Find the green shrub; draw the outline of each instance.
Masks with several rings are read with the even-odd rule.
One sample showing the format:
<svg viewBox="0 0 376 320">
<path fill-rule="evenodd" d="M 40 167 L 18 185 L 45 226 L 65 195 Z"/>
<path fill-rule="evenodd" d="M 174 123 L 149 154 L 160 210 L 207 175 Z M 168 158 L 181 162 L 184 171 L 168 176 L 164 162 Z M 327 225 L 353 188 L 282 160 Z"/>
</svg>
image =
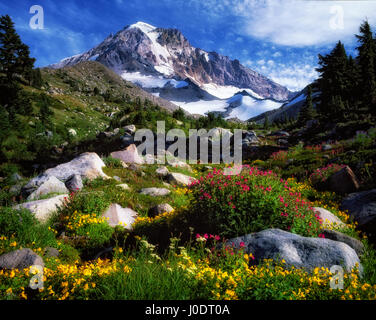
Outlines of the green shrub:
<svg viewBox="0 0 376 320">
<path fill-rule="evenodd" d="M 2 207 L 0 210 L 0 225 L 1 235 L 6 237 L 9 239 L 13 237 L 18 246 L 22 246 L 26 247 L 31 245 L 42 248 L 49 246 L 56 247 L 57 243 L 53 232 L 48 227 L 48 226 L 41 223 L 36 219 L 30 211 L 25 209 L 19 210 L 15 210 L 11 208 Z M 0 247 L 0 251 L 5 250 Z"/>
<path fill-rule="evenodd" d="M 325 184 L 330 177 L 335 173 L 347 166 L 345 165 L 333 164 L 329 164 L 328 166 L 321 168 L 316 169 L 310 176 L 309 178 L 309 182 L 314 186 L 319 189 L 323 189 Z"/>
<path fill-rule="evenodd" d="M 109 157 L 104 158 L 103 160 L 107 167 L 112 168 L 123 168 L 123 166 L 121 160 L 114 158 L 113 158 L 109 156 Z"/>
<path fill-rule="evenodd" d="M 194 200 L 187 218 L 197 231 L 208 232 L 226 237 L 238 236 L 271 228 L 278 228 L 305 236 L 318 236 L 320 227 L 319 219 L 306 199 L 302 198 L 300 193 L 292 191 L 288 181 L 282 180 L 270 171 L 266 172 L 246 166 L 240 175 L 224 175 L 221 170 L 216 170 L 201 178 L 197 183 L 193 183 L 191 187 Z"/>
</svg>

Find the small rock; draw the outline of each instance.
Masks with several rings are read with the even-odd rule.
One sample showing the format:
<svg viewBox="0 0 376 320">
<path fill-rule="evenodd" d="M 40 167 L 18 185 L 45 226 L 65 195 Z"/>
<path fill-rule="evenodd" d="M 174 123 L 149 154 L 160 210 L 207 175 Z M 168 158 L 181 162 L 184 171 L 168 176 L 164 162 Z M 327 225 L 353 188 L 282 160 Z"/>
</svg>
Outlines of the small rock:
<svg viewBox="0 0 376 320">
<path fill-rule="evenodd" d="M 136 126 L 134 125 L 128 125 L 122 128 L 126 131 L 125 132 L 131 133 L 129 134 L 134 134 L 136 131 Z"/>
<path fill-rule="evenodd" d="M 112 227 L 121 226 L 126 229 L 128 230 L 132 230 L 133 226 L 133 224 L 138 216 L 138 213 L 129 208 L 122 208 L 120 205 L 116 204 L 111 204 L 110 206 L 102 216 L 102 217 L 107 218 L 108 218 L 108 224 Z"/>
<path fill-rule="evenodd" d="M 150 208 L 149 212 L 148 213 L 150 217 L 154 217 L 166 212 L 169 213 L 173 211 L 174 210 L 172 206 L 166 203 L 162 204 L 160 204 L 154 207 Z"/>
<path fill-rule="evenodd" d="M 154 188 L 147 188 L 141 189 L 140 193 L 144 195 L 147 195 L 155 197 L 161 196 L 165 196 L 171 193 L 171 191 L 167 189 L 163 188 L 158 188 L 152 187 Z"/>
<path fill-rule="evenodd" d="M 332 146 L 328 144 L 326 144 L 322 146 L 322 151 L 327 151 L 332 149 Z"/>
<path fill-rule="evenodd" d="M 330 226 L 345 227 L 345 225 L 339 218 L 329 211 L 323 208 L 319 207 L 313 207 L 314 211 L 316 211 L 322 220 L 322 225 L 327 228 L 332 227 Z"/>
<path fill-rule="evenodd" d="M 46 248 L 45 249 L 44 253 L 46 257 L 58 257 L 59 255 L 59 250 L 55 249 L 57 248 L 48 247 Z"/>
<path fill-rule="evenodd" d="M 180 173 L 169 173 L 167 177 L 168 180 L 170 184 L 173 184 L 186 186 L 197 180 L 197 179 L 194 178 Z"/>
<path fill-rule="evenodd" d="M 114 158 L 119 159 L 125 162 L 126 163 L 130 163 L 143 164 L 144 160 L 142 159 L 138 153 L 137 147 L 133 144 L 123 150 L 111 153 L 111 157 Z"/>
<path fill-rule="evenodd" d="M 119 182 L 121 182 L 121 178 L 117 176 L 113 176 L 113 179 Z"/>
<path fill-rule="evenodd" d="M 169 171 L 167 167 L 163 166 L 158 168 L 157 167 L 156 171 L 155 171 L 158 176 L 164 177 L 168 175 L 169 173 Z"/>
<path fill-rule="evenodd" d="M 125 190 L 130 190 L 130 187 L 126 184 L 118 184 L 120 185 L 117 185 L 115 186 L 121 188 Z"/>
<path fill-rule="evenodd" d="M 75 174 L 68 178 L 68 179 L 65 184 L 66 187 L 72 192 L 76 192 L 82 189 L 83 188 L 83 184 L 82 179 L 80 175 Z"/>
</svg>

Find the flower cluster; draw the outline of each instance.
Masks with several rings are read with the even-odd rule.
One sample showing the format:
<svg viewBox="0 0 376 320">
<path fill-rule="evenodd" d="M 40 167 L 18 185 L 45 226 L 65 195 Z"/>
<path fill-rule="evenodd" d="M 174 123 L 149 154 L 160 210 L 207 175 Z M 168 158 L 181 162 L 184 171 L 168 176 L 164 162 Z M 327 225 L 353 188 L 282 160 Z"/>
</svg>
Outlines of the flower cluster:
<svg viewBox="0 0 376 320">
<path fill-rule="evenodd" d="M 312 185 L 318 185 L 326 182 L 329 177 L 335 173 L 347 166 L 345 165 L 334 164 L 330 164 L 325 167 L 316 169 L 316 170 L 310 175 L 309 180 Z"/>
<path fill-rule="evenodd" d="M 259 231 L 270 228 L 279 228 L 307 236 L 318 236 L 320 228 L 320 220 L 315 213 L 309 201 L 305 199 L 301 192 L 297 192 L 293 188 L 294 184 L 280 178 L 271 171 L 261 171 L 254 167 L 243 166 L 241 173 L 237 175 L 224 175 L 222 170 L 214 170 L 191 185 L 192 193 L 195 200 L 191 211 L 198 213 L 198 230 L 203 227 L 222 236 L 230 237 Z"/>
</svg>

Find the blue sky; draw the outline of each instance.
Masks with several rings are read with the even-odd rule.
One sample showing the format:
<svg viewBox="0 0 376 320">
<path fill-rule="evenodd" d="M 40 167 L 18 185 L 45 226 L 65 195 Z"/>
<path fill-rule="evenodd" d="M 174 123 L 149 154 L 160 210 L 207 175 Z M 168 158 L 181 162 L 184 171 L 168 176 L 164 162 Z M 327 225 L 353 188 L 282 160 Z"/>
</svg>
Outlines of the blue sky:
<svg viewBox="0 0 376 320">
<path fill-rule="evenodd" d="M 245 65 L 269 77 L 292 90 L 298 90 L 316 78 L 317 53 L 325 54 L 332 48 L 337 40 L 342 40 L 348 52 L 354 54 L 356 45 L 354 34 L 358 32 L 360 23 L 367 18 L 376 31 L 376 1 L 315 1 L 293 0 L 94 0 L 53 0 L 0 0 L 0 14 L 10 14 L 23 41 L 30 46 L 32 56 L 37 58 L 36 66 L 45 66 L 66 57 L 81 53 L 95 46 L 111 33 L 115 33 L 127 25 L 143 21 L 158 27 L 180 29 L 193 46 L 209 51 L 216 51 L 239 61 Z M 44 10 L 44 29 L 33 30 L 28 25 L 32 16 L 29 12 L 31 5 L 41 5 Z"/>
</svg>

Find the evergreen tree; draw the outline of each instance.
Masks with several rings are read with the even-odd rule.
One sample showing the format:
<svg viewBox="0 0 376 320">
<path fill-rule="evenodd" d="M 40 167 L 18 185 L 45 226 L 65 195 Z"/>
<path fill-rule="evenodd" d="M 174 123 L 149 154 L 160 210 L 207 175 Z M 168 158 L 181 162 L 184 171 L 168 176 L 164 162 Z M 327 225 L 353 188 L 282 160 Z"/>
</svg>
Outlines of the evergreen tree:
<svg viewBox="0 0 376 320">
<path fill-rule="evenodd" d="M 321 74 L 317 82 L 318 88 L 321 92 L 320 98 L 320 102 L 318 106 L 318 110 L 321 118 L 333 121 L 339 120 L 343 115 L 339 107 L 332 103 L 334 96 L 339 96 L 343 102 L 344 102 L 348 88 L 347 78 L 348 68 L 348 58 L 343 44 L 339 41 L 331 52 L 325 56 L 319 55 L 319 62 L 320 68 L 315 69 Z"/>
<path fill-rule="evenodd" d="M 304 126 L 305 125 L 307 121 L 312 120 L 314 117 L 314 111 L 312 99 L 312 90 L 311 86 L 308 86 L 307 90 L 307 94 L 305 103 L 301 109 L 298 116 L 298 123 L 300 126 Z"/>
<path fill-rule="evenodd" d="M 32 69 L 31 74 L 31 78 L 30 83 L 33 87 L 37 88 L 41 88 L 43 84 L 43 81 L 40 69 L 38 68 L 34 69 Z"/>
<path fill-rule="evenodd" d="M 269 123 L 268 115 L 266 113 L 264 121 L 264 126 L 262 127 L 266 130 L 269 129 L 270 124 Z"/>
<path fill-rule="evenodd" d="M 12 81 L 15 75 L 27 76 L 32 69 L 35 59 L 29 57 L 29 49 L 27 45 L 23 44 L 21 40 L 14 27 L 14 23 L 9 16 L 10 15 L 0 16 L 0 70 L 5 76 L 8 82 Z"/>
<path fill-rule="evenodd" d="M 45 127 L 48 127 L 51 123 L 50 118 L 53 114 L 53 111 L 50 109 L 48 101 L 48 97 L 44 94 L 41 96 L 40 115 L 40 119 L 42 123 Z"/>
<path fill-rule="evenodd" d="M 376 50 L 371 28 L 368 21 L 364 21 L 360 27 L 360 35 L 356 35 L 357 38 L 360 45 L 357 49 L 359 53 L 358 58 L 361 76 L 362 98 L 362 102 L 363 106 L 367 107 L 372 113 L 376 114 L 376 74 L 375 76 L 376 59 L 375 54 Z"/>
</svg>

